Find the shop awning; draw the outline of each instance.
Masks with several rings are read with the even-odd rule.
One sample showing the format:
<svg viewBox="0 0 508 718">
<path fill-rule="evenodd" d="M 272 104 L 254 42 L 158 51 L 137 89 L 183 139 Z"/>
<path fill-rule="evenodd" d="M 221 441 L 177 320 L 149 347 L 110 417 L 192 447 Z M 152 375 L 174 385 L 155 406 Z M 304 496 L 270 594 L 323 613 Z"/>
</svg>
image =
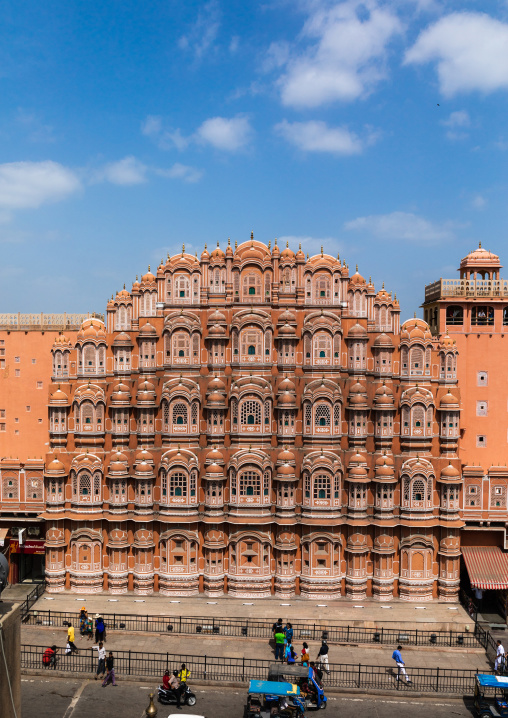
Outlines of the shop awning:
<svg viewBox="0 0 508 718">
<path fill-rule="evenodd" d="M 463 546 L 461 548 L 472 587 L 489 590 L 504 589 L 508 588 L 508 553 L 495 546 L 483 546 L 479 547 Z"/>
<path fill-rule="evenodd" d="M 0 528 L 0 547 L 3 547 L 5 544 L 5 540 L 9 529 L 5 528 Z"/>
</svg>

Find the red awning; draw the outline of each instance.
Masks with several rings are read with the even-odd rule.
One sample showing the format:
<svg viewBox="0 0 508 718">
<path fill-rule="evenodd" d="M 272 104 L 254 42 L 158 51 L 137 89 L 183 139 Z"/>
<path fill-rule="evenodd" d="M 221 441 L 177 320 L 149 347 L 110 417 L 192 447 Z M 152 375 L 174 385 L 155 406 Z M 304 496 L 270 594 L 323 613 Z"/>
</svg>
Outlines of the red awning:
<svg viewBox="0 0 508 718">
<path fill-rule="evenodd" d="M 483 546 L 479 547 L 463 546 L 461 548 L 472 587 L 483 589 L 504 589 L 508 588 L 508 554 L 495 546 Z"/>
</svg>

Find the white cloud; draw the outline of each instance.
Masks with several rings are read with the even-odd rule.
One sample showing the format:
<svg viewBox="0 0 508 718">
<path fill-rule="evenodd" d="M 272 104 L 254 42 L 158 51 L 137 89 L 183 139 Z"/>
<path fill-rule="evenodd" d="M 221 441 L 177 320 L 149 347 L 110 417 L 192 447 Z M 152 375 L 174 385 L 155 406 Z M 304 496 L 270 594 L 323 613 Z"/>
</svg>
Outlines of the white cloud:
<svg viewBox="0 0 508 718">
<path fill-rule="evenodd" d="M 278 81 L 283 105 L 295 107 L 317 107 L 337 100 L 351 101 L 365 95 L 386 76 L 386 60 L 388 43 L 403 30 L 400 20 L 389 8 L 382 8 L 373 0 L 361 4 L 353 0 L 331 5 L 311 4 L 311 11 L 299 38 L 307 44 L 303 51 L 293 48 L 285 65 L 285 71 Z M 283 54 L 279 54 L 280 60 L 284 60 Z"/>
<path fill-rule="evenodd" d="M 161 133 L 162 129 L 162 117 L 153 115 L 148 115 L 145 120 L 141 125 L 141 131 L 143 135 L 151 137 L 157 136 Z"/>
<path fill-rule="evenodd" d="M 186 150 L 191 143 L 203 145 L 210 145 L 218 149 L 233 152 L 245 148 L 252 138 L 253 130 L 247 117 L 241 113 L 231 118 L 221 117 L 209 118 L 202 123 L 195 133 L 187 136 L 183 135 L 179 128 L 169 128 L 165 129 L 161 118 L 157 116 L 148 116 L 141 126 L 142 134 L 151 137 L 157 144 L 160 149 L 167 150 L 175 148 L 180 151 Z"/>
<path fill-rule="evenodd" d="M 198 14 L 196 21 L 188 33 L 180 38 L 178 44 L 179 48 L 183 50 L 192 52 L 197 63 L 201 61 L 206 54 L 212 49 L 216 41 L 220 26 L 220 13 L 218 3 L 212 0 L 206 3 Z"/>
<path fill-rule="evenodd" d="M 435 23 L 421 32 L 413 47 L 406 52 L 404 64 L 423 64 L 436 61 L 440 90 L 444 96 L 450 97 L 462 92 L 478 91 L 486 93 L 501 89 L 508 89 L 508 25 L 483 13 L 463 12 L 456 12 L 440 19 Z"/>
<path fill-rule="evenodd" d="M 451 223 L 437 224 L 415 214 L 397 211 L 389 214 L 360 217 L 345 223 L 344 228 L 350 230 L 363 231 L 379 239 L 400 240 L 419 242 L 429 242 L 452 239 L 453 235 Z"/>
<path fill-rule="evenodd" d="M 147 167 L 133 156 L 129 156 L 118 161 L 107 164 L 96 174 L 95 181 L 106 181 L 116 185 L 127 186 L 141 184 L 146 182 Z"/>
<path fill-rule="evenodd" d="M 335 256 L 344 249 L 341 242 L 334 237 L 317 237 L 306 235 L 284 235 L 278 238 L 278 245 L 281 250 L 288 244 L 291 249 L 296 253 L 300 245 L 302 249 L 305 253 L 313 254 L 321 252 L 321 247 L 325 253 Z"/>
<path fill-rule="evenodd" d="M 297 122 L 290 122 L 284 120 L 275 126 L 275 131 L 289 142 L 304 151 L 313 152 L 320 152 L 344 155 L 360 154 L 364 147 L 364 143 L 357 135 L 342 127 L 329 127 L 325 122 L 319 121 Z"/>
<path fill-rule="evenodd" d="M 252 134 L 252 130 L 248 118 L 242 115 L 238 115 L 232 118 L 216 117 L 205 120 L 195 133 L 196 141 L 210 145 L 218 149 L 233 152 L 244 148 L 250 141 Z"/>
<path fill-rule="evenodd" d="M 483 196 L 478 194 L 479 195 L 474 196 L 471 203 L 474 209 L 483 210 L 487 203 L 487 201 Z"/>
<path fill-rule="evenodd" d="M 172 167 L 166 170 L 162 169 L 156 170 L 157 175 L 173 179 L 180 179 L 185 182 L 190 183 L 197 183 L 203 176 L 203 171 L 193 167 L 179 163 L 175 163 Z"/>
<path fill-rule="evenodd" d="M 58 163 L 51 161 L 42 161 L 40 162 L 17 162 L 0 164 L 0 207 L 9 210 L 28 208 L 37 208 L 46 203 L 57 202 L 77 192 L 82 185 L 74 172 Z"/>
<path fill-rule="evenodd" d="M 441 121 L 442 125 L 449 128 L 446 134 L 447 138 L 453 141 L 466 139 L 469 135 L 466 130 L 471 126 L 471 121 L 468 112 L 464 110 L 452 112 L 446 120 Z"/>
<path fill-rule="evenodd" d="M 239 36 L 235 35 L 231 39 L 229 46 L 229 51 L 231 54 L 235 54 L 238 50 L 240 46 L 240 40 Z"/>
</svg>

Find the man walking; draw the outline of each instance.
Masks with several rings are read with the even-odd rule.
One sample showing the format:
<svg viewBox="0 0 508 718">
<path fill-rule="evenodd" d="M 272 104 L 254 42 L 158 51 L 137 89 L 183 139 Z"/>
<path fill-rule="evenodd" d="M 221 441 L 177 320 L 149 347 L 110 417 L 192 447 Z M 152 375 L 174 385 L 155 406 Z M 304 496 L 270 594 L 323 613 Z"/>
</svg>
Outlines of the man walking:
<svg viewBox="0 0 508 718">
<path fill-rule="evenodd" d="M 105 668 L 106 650 L 103 646 L 103 642 L 99 642 L 98 646 L 91 647 L 95 650 L 98 650 L 98 665 L 96 673 L 95 679 L 96 681 L 101 673 L 104 680 L 105 675 Z"/>
<path fill-rule="evenodd" d="M 325 640 L 323 640 L 318 655 L 317 659 L 319 667 L 327 671 L 328 676 L 330 673 L 328 654 L 329 649 L 327 644 Z"/>
<path fill-rule="evenodd" d="M 67 633 L 67 641 L 69 646 L 72 653 L 77 652 L 78 650 L 74 642 L 75 638 L 74 626 L 70 625 L 69 625 Z"/>
<path fill-rule="evenodd" d="M 283 663 L 284 655 L 285 634 L 281 624 L 280 628 L 277 629 L 274 636 L 275 640 L 275 661 L 280 659 Z"/>
<path fill-rule="evenodd" d="M 102 684 L 102 687 L 106 687 L 111 679 L 111 681 L 113 686 L 117 687 L 116 686 L 114 667 L 114 661 L 113 654 L 110 650 L 108 657 L 106 659 L 106 667 L 107 673 Z"/>
<path fill-rule="evenodd" d="M 405 669 L 405 664 L 402 658 L 401 654 L 402 646 L 398 645 L 396 650 L 393 651 L 392 657 L 395 661 L 398 668 L 397 681 L 399 681 L 401 674 L 405 676 L 407 683 L 412 683 Z"/>
<path fill-rule="evenodd" d="M 502 673 L 504 668 L 505 660 L 506 656 L 505 654 L 505 650 L 500 640 L 497 640 L 497 644 L 496 657 L 494 667 L 496 673 Z"/>
</svg>

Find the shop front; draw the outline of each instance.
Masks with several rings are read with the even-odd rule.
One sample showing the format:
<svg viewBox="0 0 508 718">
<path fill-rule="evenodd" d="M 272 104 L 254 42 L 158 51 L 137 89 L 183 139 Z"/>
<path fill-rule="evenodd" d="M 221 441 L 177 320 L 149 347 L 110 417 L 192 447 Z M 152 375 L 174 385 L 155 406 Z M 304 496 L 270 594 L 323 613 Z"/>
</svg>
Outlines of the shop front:
<svg viewBox="0 0 508 718">
<path fill-rule="evenodd" d="M 43 530 L 41 524 L 30 526 L 13 526 L 2 532 L 4 534 L 3 543 L 0 549 L 5 555 L 9 562 L 9 583 L 14 584 L 25 582 L 34 583 L 45 581 L 45 542 L 43 538 Z"/>
</svg>

